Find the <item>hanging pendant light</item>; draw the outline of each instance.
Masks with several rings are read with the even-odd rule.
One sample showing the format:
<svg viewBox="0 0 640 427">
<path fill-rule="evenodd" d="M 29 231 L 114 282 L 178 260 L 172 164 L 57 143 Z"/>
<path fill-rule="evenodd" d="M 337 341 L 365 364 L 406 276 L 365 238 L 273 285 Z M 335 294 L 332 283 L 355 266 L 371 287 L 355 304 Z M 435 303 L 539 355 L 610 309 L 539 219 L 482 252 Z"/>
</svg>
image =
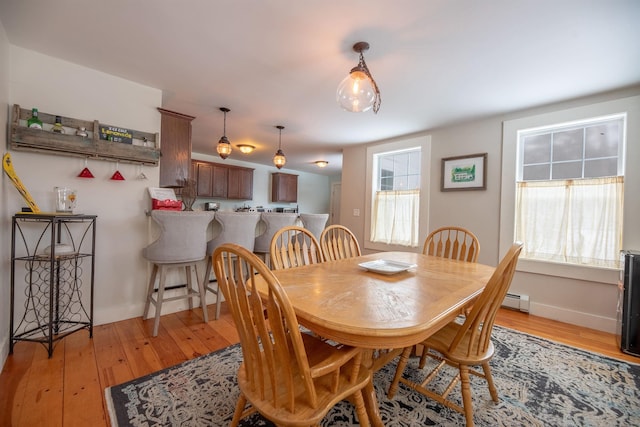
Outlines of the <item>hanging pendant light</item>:
<svg viewBox="0 0 640 427">
<path fill-rule="evenodd" d="M 281 149 L 281 137 L 282 131 L 285 127 L 281 125 L 277 125 L 276 128 L 279 129 L 279 142 L 278 149 L 274 157 L 273 158 L 273 162 L 275 166 L 279 169 L 281 169 L 286 163 L 286 158 L 282 150 Z"/>
<path fill-rule="evenodd" d="M 364 59 L 363 52 L 369 49 L 369 44 L 366 42 L 359 42 L 353 45 L 353 50 L 359 54 L 359 62 L 357 66 L 351 69 L 350 73 L 339 85 L 337 91 L 337 103 L 344 109 L 351 112 L 365 112 L 373 108 L 374 113 L 378 112 L 381 102 L 381 97 L 379 89 L 368 68 Z"/>
<path fill-rule="evenodd" d="M 226 159 L 231 154 L 232 150 L 231 144 L 226 136 L 226 114 L 231 110 L 225 107 L 221 107 L 220 109 L 224 114 L 223 136 L 220 139 L 217 146 L 217 152 L 222 159 Z"/>
</svg>

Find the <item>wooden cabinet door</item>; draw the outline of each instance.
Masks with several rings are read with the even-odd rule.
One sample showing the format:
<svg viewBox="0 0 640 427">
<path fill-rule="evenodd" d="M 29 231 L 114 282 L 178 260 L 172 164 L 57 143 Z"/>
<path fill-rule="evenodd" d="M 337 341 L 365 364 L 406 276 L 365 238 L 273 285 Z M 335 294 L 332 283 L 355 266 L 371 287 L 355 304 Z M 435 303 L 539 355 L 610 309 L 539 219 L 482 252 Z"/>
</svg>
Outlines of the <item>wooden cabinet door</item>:
<svg viewBox="0 0 640 427">
<path fill-rule="evenodd" d="M 213 168 L 211 164 L 208 163 L 194 162 L 195 166 L 195 170 L 196 190 L 198 197 L 209 197 L 213 194 L 212 185 Z"/>
<path fill-rule="evenodd" d="M 212 164 L 212 192 L 211 197 L 218 198 L 228 198 L 228 175 L 229 169 L 225 166 Z"/>
<path fill-rule="evenodd" d="M 229 168 L 228 183 L 228 191 L 227 196 L 229 199 L 252 200 L 253 188 L 253 169 L 236 167 Z"/>
<path fill-rule="evenodd" d="M 190 116 L 160 108 L 158 108 L 161 114 L 161 142 L 160 147 L 161 153 L 159 175 L 159 183 L 160 187 L 182 187 L 185 179 L 189 178 L 191 165 L 191 122 L 195 117 Z"/>
<path fill-rule="evenodd" d="M 297 182 L 298 176 L 289 174 L 279 173 L 272 173 L 272 202 L 297 202 Z"/>
</svg>

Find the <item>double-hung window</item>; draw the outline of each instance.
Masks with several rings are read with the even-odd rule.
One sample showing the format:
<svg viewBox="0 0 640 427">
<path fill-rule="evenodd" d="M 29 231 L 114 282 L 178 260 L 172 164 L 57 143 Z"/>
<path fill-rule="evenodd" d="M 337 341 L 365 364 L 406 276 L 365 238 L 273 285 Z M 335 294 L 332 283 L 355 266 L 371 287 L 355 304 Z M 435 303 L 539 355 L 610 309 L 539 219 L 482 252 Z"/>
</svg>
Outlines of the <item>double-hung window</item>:
<svg viewBox="0 0 640 427">
<path fill-rule="evenodd" d="M 370 238 L 371 242 L 414 247 L 418 246 L 419 228 L 421 168 L 421 151 L 420 147 L 379 153 L 373 156 L 373 170 L 375 174 L 374 184 L 375 188 L 372 205 Z"/>
<path fill-rule="evenodd" d="M 624 174 L 624 157 L 626 118 L 625 114 L 620 114 L 575 122 L 518 131 L 515 214 L 515 240 L 522 240 L 525 245 L 520 258 L 589 266 L 615 268 L 617 264 L 622 243 Z"/>
</svg>

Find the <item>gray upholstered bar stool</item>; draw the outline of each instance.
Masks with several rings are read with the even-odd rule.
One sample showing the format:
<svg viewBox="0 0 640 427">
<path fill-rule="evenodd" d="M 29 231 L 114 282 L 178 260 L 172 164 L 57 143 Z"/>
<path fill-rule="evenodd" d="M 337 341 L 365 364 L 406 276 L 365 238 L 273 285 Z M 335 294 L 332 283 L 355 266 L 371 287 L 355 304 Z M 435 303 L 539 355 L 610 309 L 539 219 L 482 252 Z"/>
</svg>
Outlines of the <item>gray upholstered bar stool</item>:
<svg viewBox="0 0 640 427">
<path fill-rule="evenodd" d="M 215 249 L 220 245 L 224 243 L 234 243 L 244 247 L 252 252 L 254 249 L 256 229 L 257 224 L 260 218 L 260 213 L 254 212 L 232 212 L 218 211 L 215 215 L 215 221 L 220 225 L 220 232 L 212 239 L 207 243 L 206 248 L 207 260 L 205 273 L 203 281 L 206 289 L 216 295 L 216 304 L 215 319 L 218 319 L 220 312 L 221 296 L 216 282 L 215 287 L 212 286 L 210 276 L 212 268 L 212 255 Z"/>
<path fill-rule="evenodd" d="M 157 336 L 162 306 L 163 302 L 184 299 L 188 299 L 190 309 L 193 309 L 193 298 L 198 296 L 202 308 L 204 321 L 208 321 L 205 286 L 203 282 L 198 279 L 197 264 L 205 259 L 207 246 L 206 237 L 207 228 L 213 217 L 213 212 L 184 212 L 153 210 L 151 216 L 161 229 L 158 239 L 143 249 L 143 255 L 153 266 L 148 288 L 143 318 L 147 319 L 151 303 L 155 308 L 155 318 L 153 330 L 153 336 Z M 166 298 L 164 296 L 167 269 L 184 267 L 186 275 L 186 293 Z M 193 289 L 192 275 L 194 269 L 198 289 Z M 155 283 L 159 272 L 158 288 L 155 288 Z"/>
<path fill-rule="evenodd" d="M 262 257 L 267 265 L 271 264 L 269 255 L 271 239 L 276 232 L 283 227 L 295 225 L 298 218 L 298 213 L 288 213 L 262 212 L 260 221 L 264 223 L 266 228 L 264 232 L 255 238 L 255 243 L 253 251 L 255 253 Z"/>
<path fill-rule="evenodd" d="M 325 227 L 329 217 L 329 213 L 321 214 L 307 214 L 303 213 L 299 216 L 304 228 L 308 229 L 314 236 L 319 242 L 320 236 Z"/>
</svg>

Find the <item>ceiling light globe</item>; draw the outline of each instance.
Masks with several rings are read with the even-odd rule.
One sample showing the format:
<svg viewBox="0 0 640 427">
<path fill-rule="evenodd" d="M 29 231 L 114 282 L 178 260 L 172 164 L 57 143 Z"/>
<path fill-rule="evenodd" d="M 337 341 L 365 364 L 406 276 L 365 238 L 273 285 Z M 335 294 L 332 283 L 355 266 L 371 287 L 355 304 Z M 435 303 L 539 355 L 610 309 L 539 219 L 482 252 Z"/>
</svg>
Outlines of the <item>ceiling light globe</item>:
<svg viewBox="0 0 640 427">
<path fill-rule="evenodd" d="M 275 166 L 279 169 L 281 169 L 286 163 L 286 158 L 283 152 L 279 149 L 273 158 L 273 162 Z"/>
<path fill-rule="evenodd" d="M 365 112 L 371 109 L 374 104 L 376 96 L 376 92 L 368 75 L 356 66 L 350 73 L 339 85 L 337 91 L 337 102 L 344 110 L 352 112 Z"/>
<path fill-rule="evenodd" d="M 217 152 L 222 159 L 225 159 L 231 154 L 232 150 L 231 144 L 225 136 L 223 136 L 220 140 L 217 145 Z"/>
</svg>

